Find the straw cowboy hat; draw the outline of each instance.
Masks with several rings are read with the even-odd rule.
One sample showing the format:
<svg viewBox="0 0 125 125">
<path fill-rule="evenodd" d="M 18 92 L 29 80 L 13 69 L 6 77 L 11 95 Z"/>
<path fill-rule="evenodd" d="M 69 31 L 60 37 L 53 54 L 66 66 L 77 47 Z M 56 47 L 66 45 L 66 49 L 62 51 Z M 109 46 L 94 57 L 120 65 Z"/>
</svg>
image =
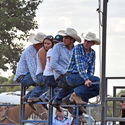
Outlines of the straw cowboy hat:
<svg viewBox="0 0 125 125">
<path fill-rule="evenodd" d="M 88 32 L 85 37 L 84 39 L 88 41 L 94 41 L 96 45 L 100 45 L 100 42 L 98 38 L 96 38 L 96 34 L 92 33 L 93 32 Z"/>
<path fill-rule="evenodd" d="M 33 33 L 31 33 L 29 37 L 29 41 L 34 44 L 42 43 L 46 35 L 40 32 L 39 31 L 36 35 Z"/>
<path fill-rule="evenodd" d="M 77 35 L 77 31 L 75 29 L 71 28 L 67 28 L 64 33 L 63 36 L 69 36 L 76 40 L 76 41 L 81 42 L 81 38 Z"/>
</svg>

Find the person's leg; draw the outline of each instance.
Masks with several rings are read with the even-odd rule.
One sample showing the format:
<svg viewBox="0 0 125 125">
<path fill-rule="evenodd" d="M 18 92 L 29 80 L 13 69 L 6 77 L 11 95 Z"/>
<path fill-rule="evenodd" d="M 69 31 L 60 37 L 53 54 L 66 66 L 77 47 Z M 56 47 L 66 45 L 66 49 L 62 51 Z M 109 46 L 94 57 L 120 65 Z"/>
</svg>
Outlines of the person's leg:
<svg viewBox="0 0 125 125">
<path fill-rule="evenodd" d="M 74 88 L 78 86 L 85 84 L 83 83 L 85 82 L 83 78 L 81 78 L 81 76 L 77 73 L 73 74 L 69 74 L 66 76 L 66 80 L 69 86 Z"/>
<path fill-rule="evenodd" d="M 33 80 L 30 74 L 31 73 L 27 73 L 23 78 L 24 79 L 22 79 L 18 82 L 21 83 L 23 86 L 28 87 L 32 85 L 36 84 Z"/>
<path fill-rule="evenodd" d="M 66 89 L 62 88 L 58 93 L 58 95 L 55 95 L 54 98 L 54 102 L 56 102 L 60 104 L 61 103 L 63 98 L 68 95 L 72 93 L 73 91 L 73 89 L 69 88 L 64 88 Z"/>
<path fill-rule="evenodd" d="M 43 78 L 43 73 L 40 73 L 36 75 L 37 81 L 37 85 L 41 86 L 45 85 Z"/>
<path fill-rule="evenodd" d="M 32 91 L 29 96 L 29 98 L 38 97 L 47 91 L 48 91 L 48 86 L 44 85 L 45 86 L 36 86 Z"/>
<path fill-rule="evenodd" d="M 83 101 L 88 102 L 88 99 L 92 98 L 100 94 L 99 93 L 100 84 L 96 82 L 97 83 L 90 86 L 92 87 L 88 87 L 84 85 L 79 86 L 75 88 L 74 89 L 75 94 L 76 92 L 76 95 L 81 97 Z"/>
<path fill-rule="evenodd" d="M 43 76 L 43 79 L 44 83 L 50 87 L 56 87 L 58 84 L 55 80 L 53 75 L 49 76 Z"/>
</svg>

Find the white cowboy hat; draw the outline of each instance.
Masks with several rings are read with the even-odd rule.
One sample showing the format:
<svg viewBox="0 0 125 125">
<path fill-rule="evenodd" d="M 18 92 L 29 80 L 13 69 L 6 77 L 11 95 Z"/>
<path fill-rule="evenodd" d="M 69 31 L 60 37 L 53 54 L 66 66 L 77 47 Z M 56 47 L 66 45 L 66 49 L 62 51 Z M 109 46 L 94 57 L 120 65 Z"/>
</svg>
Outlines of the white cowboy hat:
<svg viewBox="0 0 125 125">
<path fill-rule="evenodd" d="M 65 36 L 69 36 L 76 40 L 76 41 L 81 42 L 81 38 L 77 35 L 77 31 L 75 29 L 71 28 L 67 28 L 64 33 L 64 34 L 61 35 Z"/>
<path fill-rule="evenodd" d="M 41 43 L 42 43 L 46 35 L 40 32 L 35 35 L 34 33 L 31 33 L 29 37 L 29 41 L 34 44 Z"/>
<path fill-rule="evenodd" d="M 59 30 L 57 33 L 57 35 L 63 35 L 65 31 L 66 30 Z"/>
<path fill-rule="evenodd" d="M 96 45 L 100 45 L 100 42 L 98 38 L 96 38 L 96 34 L 91 32 L 88 32 L 85 37 L 84 39 L 88 41 L 94 41 Z"/>
</svg>

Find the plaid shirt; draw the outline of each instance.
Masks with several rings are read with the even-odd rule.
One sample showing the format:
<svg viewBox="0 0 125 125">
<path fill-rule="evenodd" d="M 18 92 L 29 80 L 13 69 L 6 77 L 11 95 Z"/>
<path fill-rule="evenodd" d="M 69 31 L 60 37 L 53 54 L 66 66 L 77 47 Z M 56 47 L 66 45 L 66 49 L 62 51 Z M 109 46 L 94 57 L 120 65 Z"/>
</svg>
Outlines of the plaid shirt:
<svg viewBox="0 0 125 125">
<path fill-rule="evenodd" d="M 95 52 L 92 48 L 89 54 L 87 54 L 86 49 L 85 49 L 83 44 L 79 44 L 74 47 L 72 56 L 71 56 L 69 64 L 67 68 L 67 72 L 74 73 L 79 73 L 81 77 L 85 80 L 89 79 L 88 78 L 88 75 L 92 75 L 94 74 L 95 66 Z"/>
</svg>

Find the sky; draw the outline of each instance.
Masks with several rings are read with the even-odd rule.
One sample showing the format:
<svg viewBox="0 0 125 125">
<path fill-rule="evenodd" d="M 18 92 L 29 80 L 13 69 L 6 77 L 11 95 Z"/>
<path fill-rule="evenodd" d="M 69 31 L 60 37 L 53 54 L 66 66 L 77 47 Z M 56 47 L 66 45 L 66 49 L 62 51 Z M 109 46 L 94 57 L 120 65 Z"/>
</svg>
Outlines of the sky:
<svg viewBox="0 0 125 125">
<path fill-rule="evenodd" d="M 59 30 L 66 29 L 67 27 L 71 27 L 75 29 L 80 37 L 82 33 L 86 34 L 88 32 L 92 32 L 96 33 L 97 37 L 99 37 L 99 16 L 97 11 L 95 10 L 97 9 L 99 5 L 98 0 L 44 0 L 39 6 L 37 11 L 37 15 L 35 19 L 38 23 L 38 29 L 34 31 L 30 31 L 35 33 L 39 32 L 43 32 L 47 35 L 51 35 L 55 36 Z M 108 5 L 108 10 L 107 17 L 108 15 L 107 24 L 107 34 L 106 61 L 106 76 L 125 76 L 125 48 L 125 27 L 124 29 L 125 23 L 125 9 L 124 4 L 125 6 L 125 1 L 123 0 L 109 0 Z M 95 75 L 100 75 L 100 61 L 101 57 L 100 50 L 100 46 L 94 46 L 93 48 L 95 49 L 96 53 L 96 66 Z M 114 81 L 110 83 L 113 85 L 113 83 L 118 84 L 124 84 L 124 83 L 123 79 L 119 81 Z M 101 10 L 102 8 L 102 3 L 101 5 Z M 4 75 L 4 73 L 1 74 Z"/>
</svg>

